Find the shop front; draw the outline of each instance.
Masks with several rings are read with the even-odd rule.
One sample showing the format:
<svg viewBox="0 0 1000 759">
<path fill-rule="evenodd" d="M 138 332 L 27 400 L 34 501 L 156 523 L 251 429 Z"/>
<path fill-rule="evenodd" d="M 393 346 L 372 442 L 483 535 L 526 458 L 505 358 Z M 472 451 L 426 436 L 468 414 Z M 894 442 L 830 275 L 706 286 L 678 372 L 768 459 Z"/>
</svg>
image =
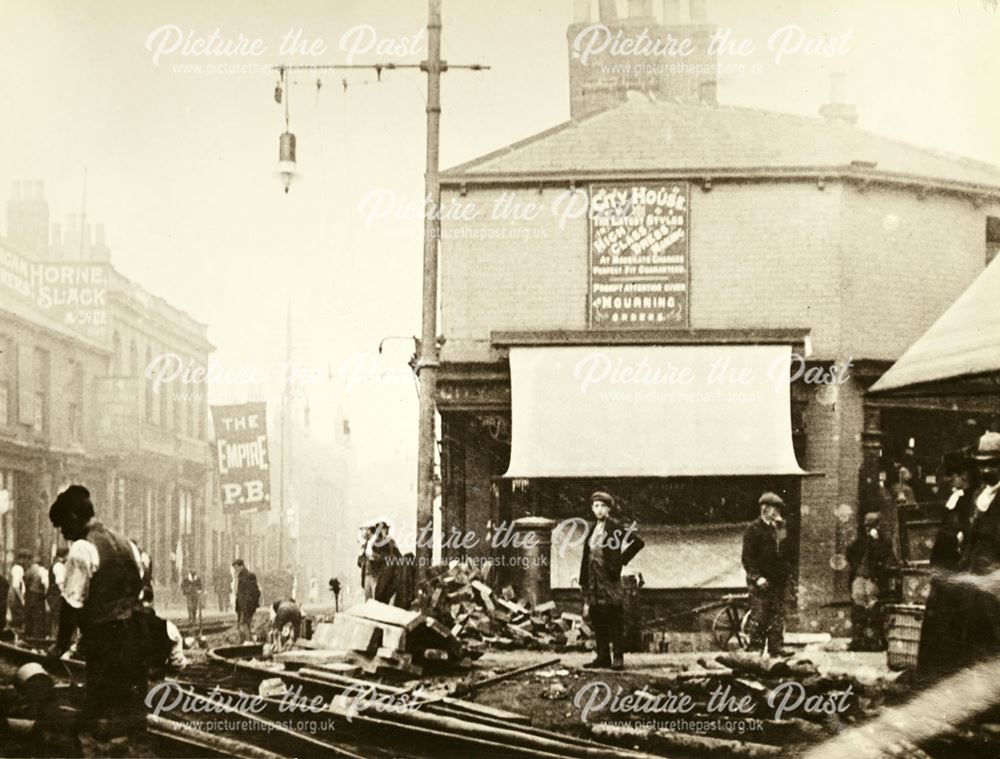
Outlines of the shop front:
<svg viewBox="0 0 1000 759">
<path fill-rule="evenodd" d="M 745 589 L 741 555 L 743 529 L 758 515 L 757 497 L 767 489 L 780 493 L 786 502 L 791 548 L 798 553 L 802 475 L 796 454 L 803 444 L 801 403 L 793 402 L 788 359 L 804 342 L 804 331 L 775 331 L 749 334 L 687 331 L 672 334 L 600 333 L 494 333 L 493 343 L 506 354 L 505 365 L 447 368 L 438 383 L 442 413 L 445 532 L 486 533 L 487 539 L 446 555 L 495 560 L 507 579 L 516 580 L 516 547 L 504 538 L 513 522 L 526 517 L 544 517 L 554 522 L 547 574 L 554 600 L 571 604 L 579 601 L 578 574 L 582 549 L 581 520 L 590 518 L 589 494 L 599 488 L 615 495 L 623 521 L 634 522 L 647 545 L 629 567 L 641 580 L 646 617 L 674 616 L 678 628 L 695 622 L 678 611 Z"/>
</svg>

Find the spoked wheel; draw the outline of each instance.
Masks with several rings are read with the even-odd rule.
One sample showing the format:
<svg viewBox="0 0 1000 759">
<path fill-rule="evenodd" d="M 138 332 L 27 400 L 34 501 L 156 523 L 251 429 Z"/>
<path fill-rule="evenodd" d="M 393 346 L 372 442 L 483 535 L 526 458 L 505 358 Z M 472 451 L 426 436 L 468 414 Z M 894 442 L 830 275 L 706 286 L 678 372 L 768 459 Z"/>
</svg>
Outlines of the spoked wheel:
<svg viewBox="0 0 1000 759">
<path fill-rule="evenodd" d="M 745 649 L 749 643 L 747 628 L 750 612 L 733 605 L 729 605 L 720 610 L 713 621 L 712 628 L 713 637 L 718 647 L 723 650 L 734 650 Z"/>
</svg>

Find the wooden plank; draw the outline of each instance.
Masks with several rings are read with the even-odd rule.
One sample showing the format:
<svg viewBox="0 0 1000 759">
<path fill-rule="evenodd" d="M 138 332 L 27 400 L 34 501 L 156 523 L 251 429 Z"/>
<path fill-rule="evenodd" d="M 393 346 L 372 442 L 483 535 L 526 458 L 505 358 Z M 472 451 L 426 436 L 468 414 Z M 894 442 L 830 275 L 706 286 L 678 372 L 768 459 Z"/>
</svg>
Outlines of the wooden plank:
<svg viewBox="0 0 1000 759">
<path fill-rule="evenodd" d="M 369 599 L 362 604 L 357 605 L 342 613 L 349 616 L 401 627 L 408 631 L 412 631 L 423 622 L 424 616 L 418 612 L 413 612 Z"/>
</svg>

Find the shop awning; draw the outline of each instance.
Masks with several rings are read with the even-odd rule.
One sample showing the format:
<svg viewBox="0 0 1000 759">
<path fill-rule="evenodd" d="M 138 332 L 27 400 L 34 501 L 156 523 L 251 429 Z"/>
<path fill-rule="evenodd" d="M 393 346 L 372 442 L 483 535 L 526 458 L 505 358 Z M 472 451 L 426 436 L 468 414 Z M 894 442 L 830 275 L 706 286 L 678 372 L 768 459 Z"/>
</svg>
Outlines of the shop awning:
<svg viewBox="0 0 1000 759">
<path fill-rule="evenodd" d="M 999 386 L 984 375 L 1000 372 L 1000 265 L 995 259 L 966 290 L 870 389 L 872 394 L 891 393 L 941 384 L 943 389 L 957 393 L 982 391 L 996 393 Z"/>
<path fill-rule="evenodd" d="M 792 349 L 786 345 L 677 345 L 673 346 L 597 346 L 511 347 L 510 352 L 512 420 L 512 452 L 507 477 L 636 477 L 802 475 L 792 447 L 789 369 Z"/>
</svg>

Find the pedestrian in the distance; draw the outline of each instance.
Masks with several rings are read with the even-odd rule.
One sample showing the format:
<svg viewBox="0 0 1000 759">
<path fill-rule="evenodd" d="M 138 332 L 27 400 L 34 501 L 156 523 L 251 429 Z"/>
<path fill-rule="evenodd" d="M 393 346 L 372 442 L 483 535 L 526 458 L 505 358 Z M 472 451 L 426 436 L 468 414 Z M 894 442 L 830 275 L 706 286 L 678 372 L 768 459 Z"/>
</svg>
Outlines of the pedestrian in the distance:
<svg viewBox="0 0 1000 759">
<path fill-rule="evenodd" d="M 196 571 L 190 569 L 185 572 L 181 585 L 181 590 L 187 602 L 188 620 L 192 624 L 197 623 L 203 588 L 202 580 Z"/>
<path fill-rule="evenodd" d="M 238 632 L 241 643 L 252 639 L 251 628 L 253 617 L 260 604 L 260 591 L 255 574 L 249 571 L 242 559 L 236 559 L 232 564 L 236 582 L 236 594 L 235 609 L 237 616 Z"/>
<path fill-rule="evenodd" d="M 221 565 L 213 571 L 213 589 L 217 597 L 218 608 L 220 612 L 227 612 L 230 607 L 230 598 L 232 591 L 232 578 L 230 570 L 225 565 Z"/>
<path fill-rule="evenodd" d="M 27 562 L 23 576 L 25 621 L 24 632 L 26 637 L 38 640 L 47 638 L 49 634 L 49 629 L 46 606 L 46 601 L 48 590 L 48 571 L 39 563 L 37 555 L 29 552 L 27 556 Z"/>
<path fill-rule="evenodd" d="M 784 615 L 785 593 L 790 566 L 790 559 L 787 541 L 787 533 L 783 515 L 785 504 L 781 497 L 772 492 L 765 492 L 759 497 L 760 516 L 746 528 L 743 538 L 742 562 L 746 575 L 751 604 L 751 612 L 748 625 L 750 641 L 748 647 L 750 651 L 763 652 L 766 644 L 767 652 L 772 656 L 784 656 L 788 654 L 784 649 Z"/>
<path fill-rule="evenodd" d="M 610 516 L 615 504 L 613 497 L 602 490 L 591 495 L 591 510 L 595 520 L 588 523 L 583 548 L 579 580 L 584 596 L 584 616 L 590 619 L 596 639 L 596 658 L 583 666 L 587 668 L 610 668 L 616 670 L 624 670 L 624 622 L 623 613 L 624 591 L 621 580 L 622 570 L 645 545 L 633 528 L 627 529 Z"/>
<path fill-rule="evenodd" d="M 48 612 L 52 638 L 56 635 L 58 628 L 58 612 L 65 581 L 66 568 L 65 561 L 69 549 L 65 547 L 60 547 L 57 551 L 49 570 L 47 600 Z"/>
</svg>

